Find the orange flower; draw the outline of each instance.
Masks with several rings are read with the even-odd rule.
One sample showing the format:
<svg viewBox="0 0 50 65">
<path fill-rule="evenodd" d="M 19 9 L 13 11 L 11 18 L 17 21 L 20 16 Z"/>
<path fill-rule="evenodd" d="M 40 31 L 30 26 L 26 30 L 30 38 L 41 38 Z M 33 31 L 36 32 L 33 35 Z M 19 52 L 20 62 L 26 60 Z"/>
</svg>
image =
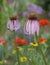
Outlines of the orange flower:
<svg viewBox="0 0 50 65">
<path fill-rule="evenodd" d="M 39 38 L 38 41 L 41 42 L 47 42 L 47 39 L 45 38 Z"/>
<path fill-rule="evenodd" d="M 13 44 L 18 45 L 23 45 L 27 44 L 27 40 L 26 39 L 16 38 L 15 43 Z"/>
<path fill-rule="evenodd" d="M 5 44 L 7 42 L 3 39 L 0 39 L 0 44 Z"/>
<path fill-rule="evenodd" d="M 49 20 L 43 19 L 39 21 L 40 26 L 44 26 L 48 25 L 49 22 L 47 21 Z"/>
<path fill-rule="evenodd" d="M 15 41 L 15 43 L 13 44 L 18 45 L 20 42 L 21 44 L 21 38 L 16 38 Z"/>
<path fill-rule="evenodd" d="M 27 44 L 27 40 L 26 39 L 22 39 L 21 42 L 21 44 Z"/>
</svg>

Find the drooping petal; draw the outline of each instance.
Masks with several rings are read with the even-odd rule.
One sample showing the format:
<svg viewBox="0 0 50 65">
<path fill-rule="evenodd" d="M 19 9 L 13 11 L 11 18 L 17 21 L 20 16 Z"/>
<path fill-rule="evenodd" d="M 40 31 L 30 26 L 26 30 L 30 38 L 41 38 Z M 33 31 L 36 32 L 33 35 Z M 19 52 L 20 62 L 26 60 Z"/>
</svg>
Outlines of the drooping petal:
<svg viewBox="0 0 50 65">
<path fill-rule="evenodd" d="M 14 29 L 16 32 L 19 28 L 20 30 L 21 24 L 20 26 L 20 21 L 18 20 L 14 20 Z"/>
<path fill-rule="evenodd" d="M 34 35 L 36 31 L 37 35 L 39 35 L 39 24 L 37 20 L 32 20 L 34 21 L 28 20 L 28 22 L 26 24 L 25 29 L 25 33 L 30 35 L 30 34 Z"/>
</svg>

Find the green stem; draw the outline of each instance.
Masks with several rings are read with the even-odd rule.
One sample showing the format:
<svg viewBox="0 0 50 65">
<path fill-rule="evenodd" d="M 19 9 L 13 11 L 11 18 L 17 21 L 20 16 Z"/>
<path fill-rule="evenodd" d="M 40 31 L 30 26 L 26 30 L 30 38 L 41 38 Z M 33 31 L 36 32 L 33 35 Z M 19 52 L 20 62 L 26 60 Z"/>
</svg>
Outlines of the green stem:
<svg viewBox="0 0 50 65">
<path fill-rule="evenodd" d="M 16 48 L 17 52 L 17 55 L 18 65 L 20 65 L 19 54 L 18 48 Z"/>
<path fill-rule="evenodd" d="M 41 48 L 40 49 L 41 52 L 45 65 L 48 65 L 45 57 L 43 52 Z"/>
</svg>

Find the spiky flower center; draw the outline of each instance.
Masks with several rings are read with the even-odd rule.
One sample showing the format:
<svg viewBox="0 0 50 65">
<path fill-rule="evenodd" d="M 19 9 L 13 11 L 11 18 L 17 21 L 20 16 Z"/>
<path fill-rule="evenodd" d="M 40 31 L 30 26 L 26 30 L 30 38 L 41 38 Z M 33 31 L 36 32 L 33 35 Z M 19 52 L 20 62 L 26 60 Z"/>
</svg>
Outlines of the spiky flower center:
<svg viewBox="0 0 50 65">
<path fill-rule="evenodd" d="M 29 13 L 28 19 L 31 20 L 37 20 L 37 16 L 33 13 L 31 13 L 30 15 Z"/>
<path fill-rule="evenodd" d="M 16 20 L 17 19 L 16 15 L 12 15 L 11 17 L 10 15 L 10 20 Z"/>
</svg>

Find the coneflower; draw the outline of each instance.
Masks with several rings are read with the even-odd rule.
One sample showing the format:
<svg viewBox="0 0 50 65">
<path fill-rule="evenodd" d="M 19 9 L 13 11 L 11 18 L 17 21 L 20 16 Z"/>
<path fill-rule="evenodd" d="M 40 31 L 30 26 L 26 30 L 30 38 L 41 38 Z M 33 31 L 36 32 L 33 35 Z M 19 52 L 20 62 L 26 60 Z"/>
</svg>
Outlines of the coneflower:
<svg viewBox="0 0 50 65">
<path fill-rule="evenodd" d="M 7 24 L 7 28 L 12 31 L 15 30 L 13 31 L 18 31 L 16 30 L 20 29 L 20 22 L 16 16 L 17 15 L 14 15 L 10 16 L 8 21 Z"/>
<path fill-rule="evenodd" d="M 37 17 L 34 13 L 31 13 L 28 17 L 28 19 L 25 26 L 24 27 L 24 33 L 30 35 L 34 35 L 36 33 L 38 36 L 39 34 L 39 23 Z"/>
</svg>

